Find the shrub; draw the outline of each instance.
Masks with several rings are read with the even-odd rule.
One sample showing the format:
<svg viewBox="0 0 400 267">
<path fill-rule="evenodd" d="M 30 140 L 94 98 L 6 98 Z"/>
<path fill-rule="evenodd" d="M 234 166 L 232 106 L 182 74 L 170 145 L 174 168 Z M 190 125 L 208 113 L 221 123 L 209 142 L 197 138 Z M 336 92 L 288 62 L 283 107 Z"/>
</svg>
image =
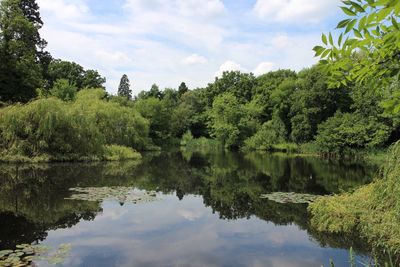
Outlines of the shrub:
<svg viewBox="0 0 400 267">
<path fill-rule="evenodd" d="M 361 114 L 355 113 L 342 113 L 338 112 L 333 116 L 319 126 L 318 130 L 318 134 L 316 137 L 316 143 L 318 146 L 320 151 L 324 153 L 331 153 L 344 154 L 347 149 L 373 148 L 382 146 L 390 135 L 390 127 L 384 124 L 374 117 L 366 117 Z"/>
<path fill-rule="evenodd" d="M 45 154 L 54 156 L 59 155 L 75 155 L 78 157 L 92 155 L 100 155 L 104 141 L 100 132 L 95 123 L 85 116 L 70 109 L 68 104 L 57 99 L 50 98 L 37 100 L 25 105 L 18 104 L 4 108 L 0 113 L 0 146 L 2 151 L 2 155 L 19 155 L 29 157 L 36 157 Z"/>
<path fill-rule="evenodd" d="M 105 92 L 101 89 L 88 89 L 78 92 L 75 102 L 65 102 L 55 98 L 44 98 L 36 100 L 24 105 L 18 104 L 4 108 L 0 110 L 0 156 L 2 161 L 50 161 L 89 160 L 101 160 L 107 158 L 124 157 L 129 155 L 127 148 L 123 150 L 120 146 L 124 146 L 140 150 L 151 144 L 148 137 L 148 122 L 132 108 L 122 106 L 117 103 L 111 103 L 104 100 Z M 117 147 L 106 147 L 106 145 L 117 145 Z"/>
<path fill-rule="evenodd" d="M 78 89 L 75 85 L 71 84 L 68 80 L 64 79 L 60 79 L 55 82 L 53 86 L 50 90 L 50 95 L 58 98 L 64 101 L 71 101 L 75 99 L 75 96 L 78 90 Z"/>
<path fill-rule="evenodd" d="M 345 234 L 351 235 L 355 231 L 361 234 L 372 246 L 387 249 L 393 252 L 398 256 L 400 255 L 400 229 L 398 225 L 400 218 L 400 185 L 399 181 L 400 173 L 400 141 L 392 147 L 389 157 L 382 172 L 382 177 L 371 184 L 360 188 L 353 193 L 349 193 L 345 194 L 320 198 L 309 207 L 311 214 L 311 225 L 319 231 L 323 232 Z"/>
<path fill-rule="evenodd" d="M 284 141 L 284 140 L 277 132 L 275 127 L 273 127 L 273 121 L 269 121 L 265 123 L 261 126 L 261 127 L 256 133 L 256 134 L 246 140 L 245 141 L 245 148 L 255 150 L 272 150 L 273 146 L 277 144 L 285 142 Z"/>
<path fill-rule="evenodd" d="M 79 112 L 86 114 L 87 117 L 94 121 L 105 139 L 105 144 L 113 144 L 132 147 L 138 150 L 142 150 L 152 143 L 149 138 L 149 124 L 147 120 L 142 117 L 139 113 L 132 108 L 121 105 L 115 102 L 108 102 L 104 100 L 106 92 L 102 89 L 89 89 L 80 91 L 77 95 L 77 98 L 74 104 L 74 108 Z"/>
<path fill-rule="evenodd" d="M 104 153 L 104 158 L 109 161 L 125 160 L 130 159 L 136 160 L 141 159 L 141 157 L 140 153 L 136 152 L 134 149 L 122 146 L 114 145 L 106 145 L 104 148 L 105 152 Z"/>
<path fill-rule="evenodd" d="M 193 140 L 193 136 L 191 132 L 190 131 L 190 130 L 186 132 L 182 137 L 180 144 L 181 146 L 185 146 L 190 142 Z"/>
</svg>

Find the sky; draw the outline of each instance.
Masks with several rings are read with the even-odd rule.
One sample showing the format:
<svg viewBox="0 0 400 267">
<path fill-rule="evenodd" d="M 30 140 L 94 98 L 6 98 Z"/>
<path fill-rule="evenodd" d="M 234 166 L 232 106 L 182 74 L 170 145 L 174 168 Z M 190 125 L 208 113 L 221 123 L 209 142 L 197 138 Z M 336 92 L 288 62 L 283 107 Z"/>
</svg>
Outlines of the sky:
<svg viewBox="0 0 400 267">
<path fill-rule="evenodd" d="M 342 16 L 339 8 L 340 0 L 37 0 L 44 24 L 41 34 L 48 42 L 48 50 L 54 57 L 76 62 L 86 68 L 98 70 L 107 80 L 106 87 L 108 92 L 115 94 L 122 74 L 128 74 L 134 94 L 149 89 L 154 82 L 162 88 L 177 88 L 181 82 L 185 82 L 189 88 L 203 87 L 228 70 L 239 70 L 245 72 L 252 72 L 257 76 L 272 70 L 289 68 L 298 71 L 317 62 L 312 49 L 316 45 L 321 43 L 320 38 L 322 33 L 333 29 Z"/>
</svg>

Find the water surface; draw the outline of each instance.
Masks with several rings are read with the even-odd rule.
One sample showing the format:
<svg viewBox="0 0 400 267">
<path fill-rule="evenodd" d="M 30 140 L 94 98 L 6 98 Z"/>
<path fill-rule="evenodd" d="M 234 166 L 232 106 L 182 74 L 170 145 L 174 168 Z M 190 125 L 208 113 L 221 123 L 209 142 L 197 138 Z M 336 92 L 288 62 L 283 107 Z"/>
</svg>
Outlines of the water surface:
<svg viewBox="0 0 400 267">
<path fill-rule="evenodd" d="M 351 189 L 369 182 L 377 170 L 376 166 L 354 162 L 342 162 L 309 157 L 298 157 L 279 154 L 275 155 L 254 153 L 247 154 L 219 151 L 207 152 L 171 151 L 167 152 L 146 154 L 139 165 L 130 161 L 110 163 L 28 165 L 24 166 L 0 165 L 0 249 L 8 249 L 23 243 L 39 243 L 56 247 L 61 244 L 70 243 L 73 247 L 63 266 L 275 266 L 329 266 L 329 258 L 333 258 L 337 266 L 346 266 L 348 261 L 348 248 L 353 245 L 360 258 L 366 257 L 363 247 L 354 240 L 350 241 L 340 237 L 322 235 L 312 230 L 309 224 L 306 204 L 282 204 L 259 198 L 261 194 L 279 191 L 319 194 L 324 195 Z M 70 187 L 101 187 L 105 186 L 128 186 L 143 190 L 156 190 L 158 201 L 135 204 L 110 200 L 95 202 L 64 199 L 71 196 Z M 46 262 L 38 262 L 38 266 L 48 266 Z"/>
</svg>

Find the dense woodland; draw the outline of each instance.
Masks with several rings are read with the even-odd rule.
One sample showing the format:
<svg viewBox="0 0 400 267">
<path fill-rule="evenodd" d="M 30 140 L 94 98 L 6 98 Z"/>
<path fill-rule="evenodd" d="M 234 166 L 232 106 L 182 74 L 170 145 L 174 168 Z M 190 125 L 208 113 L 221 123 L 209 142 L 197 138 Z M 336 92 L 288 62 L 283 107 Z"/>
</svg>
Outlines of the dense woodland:
<svg viewBox="0 0 400 267">
<path fill-rule="evenodd" d="M 104 88 L 105 79 L 95 70 L 87 70 L 78 64 L 53 58 L 46 50 L 46 42 L 38 32 L 43 25 L 35 0 L 3 0 L 0 4 L 0 121 L 0 156 L 3 161 L 106 160 L 141 157 L 135 151 L 156 149 L 164 144 L 178 144 L 182 137 L 185 144 L 201 137 L 216 139 L 228 149 L 259 150 L 288 150 L 292 148 L 324 154 L 341 156 L 362 149 L 371 150 L 385 148 L 398 141 L 400 134 L 400 25 L 398 21 L 400 13 L 400 2 L 396 0 L 367 0 L 343 1 L 342 9 L 347 18 L 337 24 L 337 34 L 323 34 L 321 40 L 323 44 L 313 49 L 322 60 L 316 65 L 298 72 L 290 70 L 278 70 L 256 77 L 252 74 L 237 72 L 226 72 L 204 88 L 189 89 L 183 82 L 178 88 L 161 89 L 156 85 L 132 97 L 133 86 L 126 75 L 122 76 L 117 96 L 108 94 Z M 385 168 L 375 182 L 350 194 L 321 198 L 311 205 L 312 225 L 317 231 L 345 234 L 360 233 L 371 245 L 400 254 L 400 230 L 398 226 L 400 210 L 400 188 L 398 180 L 400 175 L 400 151 L 398 143 L 393 146 Z"/>
<path fill-rule="evenodd" d="M 325 64 L 321 63 L 298 72 L 287 70 L 278 70 L 256 77 L 252 73 L 226 72 L 204 88 L 189 89 L 184 82 L 177 88 L 167 88 L 162 90 L 155 84 L 148 90 L 132 96 L 132 86 L 127 75 L 122 76 L 117 96 L 109 95 L 104 88 L 105 79 L 96 70 L 87 70 L 76 63 L 53 58 L 45 49 L 47 44 L 38 31 L 43 25 L 37 3 L 31 0 L 6 0 L 1 2 L 0 17 L 0 99 L 3 107 L 0 118 L 1 152 L 3 160 L 63 160 L 116 158 L 125 154 L 133 156 L 131 152 L 121 146 L 142 150 L 154 149 L 162 144 L 175 144 L 184 136 L 185 140 L 202 137 L 218 139 L 228 149 L 265 150 L 295 150 L 340 156 L 361 149 L 373 150 L 387 147 L 400 137 L 399 117 L 391 112 L 394 93 L 398 87 L 398 79 L 394 79 L 384 90 L 371 90 L 369 85 L 349 81 L 338 86 L 330 86 L 329 82 L 336 70 L 327 70 Z M 359 52 L 353 55 L 360 58 L 363 54 Z"/>
</svg>

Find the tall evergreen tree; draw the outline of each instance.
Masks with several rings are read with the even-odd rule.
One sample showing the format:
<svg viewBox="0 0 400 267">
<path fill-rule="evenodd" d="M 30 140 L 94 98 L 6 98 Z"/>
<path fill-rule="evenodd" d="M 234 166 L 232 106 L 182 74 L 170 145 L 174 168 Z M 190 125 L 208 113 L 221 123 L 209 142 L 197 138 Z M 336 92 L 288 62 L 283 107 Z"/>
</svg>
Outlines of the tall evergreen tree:
<svg viewBox="0 0 400 267">
<path fill-rule="evenodd" d="M 178 89 L 178 93 L 180 97 L 187 92 L 188 92 L 189 89 L 188 88 L 185 83 L 186 82 L 182 82 L 179 87 Z"/>
<path fill-rule="evenodd" d="M 7 101 L 27 101 L 36 96 L 36 89 L 43 85 L 43 77 L 46 67 L 50 61 L 50 54 L 44 51 L 47 44 L 40 36 L 39 31 L 43 24 L 39 12 L 39 8 L 35 0 L 4 0 L 0 2 L 0 99 Z"/>
<path fill-rule="evenodd" d="M 129 99 L 133 98 L 132 97 L 132 91 L 130 88 L 130 82 L 127 75 L 125 73 L 121 78 L 118 90 L 118 95 L 121 96 L 127 97 Z"/>
</svg>

